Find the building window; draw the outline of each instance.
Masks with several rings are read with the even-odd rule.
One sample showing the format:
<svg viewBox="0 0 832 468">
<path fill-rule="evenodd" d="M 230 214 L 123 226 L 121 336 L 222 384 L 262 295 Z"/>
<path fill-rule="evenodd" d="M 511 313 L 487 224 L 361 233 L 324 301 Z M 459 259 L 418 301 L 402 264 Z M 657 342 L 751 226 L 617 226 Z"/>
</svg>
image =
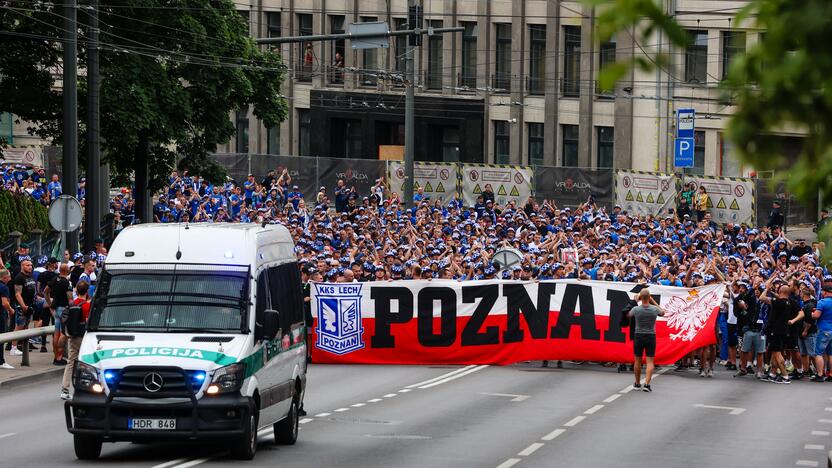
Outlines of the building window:
<svg viewBox="0 0 832 468">
<path fill-rule="evenodd" d="M 545 72 L 546 50 L 546 25 L 529 25 L 530 43 L 529 70 L 529 82 L 528 86 L 530 94 L 544 94 L 545 90 Z"/>
<path fill-rule="evenodd" d="M 360 76 L 360 84 L 366 86 L 376 86 L 378 80 L 377 71 L 378 73 L 377 53 L 377 49 L 362 49 L 361 53 L 362 57 L 362 70 Z M 361 22 L 366 23 L 370 23 L 378 21 L 376 17 L 361 17 Z"/>
<path fill-rule="evenodd" d="M 498 92 L 510 92 L 511 84 L 511 23 L 496 23 L 495 75 L 492 86 Z"/>
<path fill-rule="evenodd" d="M 597 167 L 602 168 L 613 168 L 614 152 L 614 127 L 597 127 Z"/>
<path fill-rule="evenodd" d="M 395 57 L 395 70 L 403 75 L 406 73 L 406 59 L 408 36 L 395 36 L 395 47 L 394 51 Z M 402 18 L 394 18 L 395 30 L 407 30 L 407 20 Z"/>
<path fill-rule="evenodd" d="M 726 78 L 732 63 L 738 55 L 744 54 L 746 45 L 746 32 L 730 31 L 722 31 L 722 79 Z"/>
<path fill-rule="evenodd" d="M 462 22 L 461 24 L 464 29 L 462 39 L 462 61 L 460 85 L 471 88 L 476 88 L 477 74 L 477 41 L 478 27 L 476 22 Z"/>
<path fill-rule="evenodd" d="M 581 30 L 580 26 L 564 26 L 564 64 L 562 92 L 564 96 L 573 97 L 579 96 L 580 92 L 580 73 L 581 51 Z"/>
<path fill-rule="evenodd" d="M 616 39 L 614 35 L 608 41 L 600 44 L 599 51 L 599 71 L 603 70 L 607 67 L 613 65 L 616 61 Z M 614 94 L 614 87 L 610 87 L 607 89 L 602 89 L 599 84 L 596 88 L 596 94 L 598 94 L 600 98 L 611 98 Z"/>
<path fill-rule="evenodd" d="M 494 121 L 495 162 L 497 164 L 508 164 L 510 159 L 510 136 L 509 123 L 506 121 Z"/>
<path fill-rule="evenodd" d="M 249 127 L 248 108 L 237 110 L 235 119 L 236 123 L 236 152 L 241 153 L 249 153 Z"/>
<path fill-rule="evenodd" d="M 330 42 L 331 60 L 329 78 L 330 83 L 337 84 L 342 84 L 344 79 L 345 39 L 339 39 Z M 330 16 L 330 34 L 344 34 L 345 16 L 337 15 L 339 16 Z"/>
<path fill-rule="evenodd" d="M 566 167 L 578 167 L 578 156 L 579 134 L 579 129 L 578 125 L 562 125 L 563 163 L 562 165 Z"/>
<path fill-rule="evenodd" d="M 730 177 L 742 177 L 742 164 L 740 160 L 732 142 L 721 133 L 719 135 L 721 147 L 720 175 Z"/>
<path fill-rule="evenodd" d="M 299 131 L 299 149 L 298 154 L 301 156 L 311 156 L 311 115 L 309 109 L 298 109 Z"/>
<path fill-rule="evenodd" d="M 544 123 L 528 123 L 528 145 L 529 163 L 533 165 L 543 165 L 544 159 Z"/>
<path fill-rule="evenodd" d="M 345 158 L 360 158 L 364 157 L 362 143 L 364 139 L 361 122 L 360 120 L 345 120 Z"/>
<path fill-rule="evenodd" d="M 237 10 L 238 13 L 243 20 L 245 24 L 245 29 L 249 34 L 250 32 L 250 11 L 246 10 Z"/>
<path fill-rule="evenodd" d="M 442 89 L 443 62 L 443 34 L 433 34 L 428 37 L 428 60 L 427 85 L 428 89 Z M 443 21 L 429 21 L 429 26 L 434 29 L 443 27 Z"/>
<path fill-rule="evenodd" d="M 698 30 L 688 31 L 690 39 L 689 45 L 687 46 L 685 54 L 685 82 L 695 84 L 704 84 L 707 80 L 707 48 L 708 42 L 707 31 Z"/>
<path fill-rule="evenodd" d="M 690 168 L 684 168 L 683 171 L 685 174 L 704 175 L 706 132 L 704 131 L 694 131 L 694 167 Z"/>
<path fill-rule="evenodd" d="M 280 128 L 279 124 L 272 127 L 267 128 L 267 154 L 280 154 Z"/>
<path fill-rule="evenodd" d="M 282 33 L 281 12 L 267 12 L 267 37 L 274 38 L 281 37 Z"/>
<path fill-rule="evenodd" d="M 296 72 L 297 80 L 303 82 L 310 82 L 317 60 L 312 42 L 302 42 L 298 44 L 298 56 L 302 58 L 301 62 L 297 67 Z M 313 31 L 312 24 L 312 14 L 297 14 L 298 24 L 298 32 L 300 36 L 305 36 L 312 35 Z"/>
</svg>

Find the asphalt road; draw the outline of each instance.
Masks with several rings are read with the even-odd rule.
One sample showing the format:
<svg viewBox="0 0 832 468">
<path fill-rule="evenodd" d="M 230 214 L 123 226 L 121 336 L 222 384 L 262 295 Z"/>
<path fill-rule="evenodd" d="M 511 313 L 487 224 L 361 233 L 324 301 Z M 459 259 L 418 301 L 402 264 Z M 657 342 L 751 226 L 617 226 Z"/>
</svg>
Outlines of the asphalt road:
<svg viewBox="0 0 832 468">
<path fill-rule="evenodd" d="M 718 372 L 714 379 L 701 379 L 692 372 L 665 372 L 654 381 L 654 393 L 628 391 L 632 377 L 594 364 L 565 364 L 566 369 L 540 368 L 537 362 L 504 367 L 343 366 L 311 365 L 306 402 L 308 416 L 302 420 L 299 442 L 293 446 L 275 446 L 271 433 L 261 433 L 258 454 L 250 466 L 321 467 L 646 467 L 760 467 L 825 466 L 826 454 L 832 446 L 832 385 L 802 381 L 786 385 L 758 382 L 750 378 L 734 379 L 729 372 Z M 57 381 L 0 391 L 0 466 L 60 466 L 90 464 L 104 466 L 163 468 L 239 464 L 215 444 L 105 444 L 101 460 L 93 463 L 76 461 L 70 436 L 65 429 Z"/>
</svg>

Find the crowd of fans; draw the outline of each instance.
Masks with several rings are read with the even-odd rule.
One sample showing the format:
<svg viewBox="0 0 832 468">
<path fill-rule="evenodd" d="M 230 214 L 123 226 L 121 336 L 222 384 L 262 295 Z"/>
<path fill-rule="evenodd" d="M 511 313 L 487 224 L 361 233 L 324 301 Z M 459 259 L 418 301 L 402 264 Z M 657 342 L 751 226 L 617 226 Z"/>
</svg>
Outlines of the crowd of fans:
<svg viewBox="0 0 832 468">
<path fill-rule="evenodd" d="M 832 348 L 832 297 L 832 273 L 818 261 L 824 245 L 786 238 L 782 230 L 783 216 L 776 202 L 765 226 L 714 223 L 699 195 L 687 187 L 680 194 L 677 207 L 664 216 L 638 216 L 614 206 L 609 209 L 597 205 L 592 197 L 579 206 L 559 206 L 556 200 L 513 200 L 502 206 L 496 203 L 493 192 L 486 188 L 472 207 L 455 197 L 440 203 L 419 190 L 414 196 L 414 207 L 408 208 L 382 177 L 364 194 L 340 179 L 335 187 L 321 187 L 313 199 L 307 200 L 286 170 L 270 172 L 259 181 L 252 173 L 241 183 L 214 184 L 185 172 L 174 172 L 153 206 L 154 222 L 248 222 L 284 224 L 292 233 L 305 281 L 347 282 L 437 278 L 462 280 L 493 279 L 544 280 L 570 278 L 693 287 L 716 283 L 728 284 L 719 319 L 720 350 L 704 351 L 678 364 L 680 368 L 697 365 L 703 378 L 712 376 L 716 356 L 739 377 L 755 373 L 758 378 L 786 383 L 818 369 L 815 381 L 832 376 L 826 361 Z M 31 172 L 29 179 L 7 168 L 11 182 L 46 203 L 61 191 L 56 176 L 47 184 L 42 170 Z M 135 221 L 134 203 L 127 188 L 112 198 L 110 206 L 119 227 Z M 522 262 L 510 269 L 499 271 L 490 259 L 501 248 L 514 248 L 522 254 Z M 77 260 L 94 269 L 103 261 L 103 250 Z M 829 223 L 828 212 L 824 211 L 819 225 Z"/>
</svg>

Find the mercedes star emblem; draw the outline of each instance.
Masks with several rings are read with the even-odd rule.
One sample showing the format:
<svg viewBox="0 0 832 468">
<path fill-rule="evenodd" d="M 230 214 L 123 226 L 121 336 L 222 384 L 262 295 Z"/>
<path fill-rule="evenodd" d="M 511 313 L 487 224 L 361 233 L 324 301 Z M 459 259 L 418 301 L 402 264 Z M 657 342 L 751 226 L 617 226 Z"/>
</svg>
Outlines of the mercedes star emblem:
<svg viewBox="0 0 832 468">
<path fill-rule="evenodd" d="M 152 372 L 145 375 L 143 382 L 144 388 L 149 392 L 153 393 L 157 392 L 163 388 L 164 381 L 161 375 L 154 372 Z"/>
</svg>

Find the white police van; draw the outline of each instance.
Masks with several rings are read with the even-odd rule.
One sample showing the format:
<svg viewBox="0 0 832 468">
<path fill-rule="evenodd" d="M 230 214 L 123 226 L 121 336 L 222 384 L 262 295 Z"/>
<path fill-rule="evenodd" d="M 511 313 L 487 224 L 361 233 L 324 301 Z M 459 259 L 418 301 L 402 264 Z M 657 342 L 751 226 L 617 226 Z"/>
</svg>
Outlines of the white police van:
<svg viewBox="0 0 832 468">
<path fill-rule="evenodd" d="M 306 350 L 302 287 L 291 235 L 283 226 L 250 224 L 172 225 L 149 224 L 130 227 L 121 232 L 112 246 L 98 284 L 73 377 L 74 396 L 65 403 L 66 422 L 79 459 L 92 459 L 100 456 L 102 442 L 170 440 L 176 438 L 195 440 L 213 439 L 216 446 L 227 447 L 236 458 L 252 459 L 256 451 L 257 429 L 273 424 L 276 443 L 294 444 L 298 433 L 298 412 L 303 400 L 306 380 Z"/>
</svg>

